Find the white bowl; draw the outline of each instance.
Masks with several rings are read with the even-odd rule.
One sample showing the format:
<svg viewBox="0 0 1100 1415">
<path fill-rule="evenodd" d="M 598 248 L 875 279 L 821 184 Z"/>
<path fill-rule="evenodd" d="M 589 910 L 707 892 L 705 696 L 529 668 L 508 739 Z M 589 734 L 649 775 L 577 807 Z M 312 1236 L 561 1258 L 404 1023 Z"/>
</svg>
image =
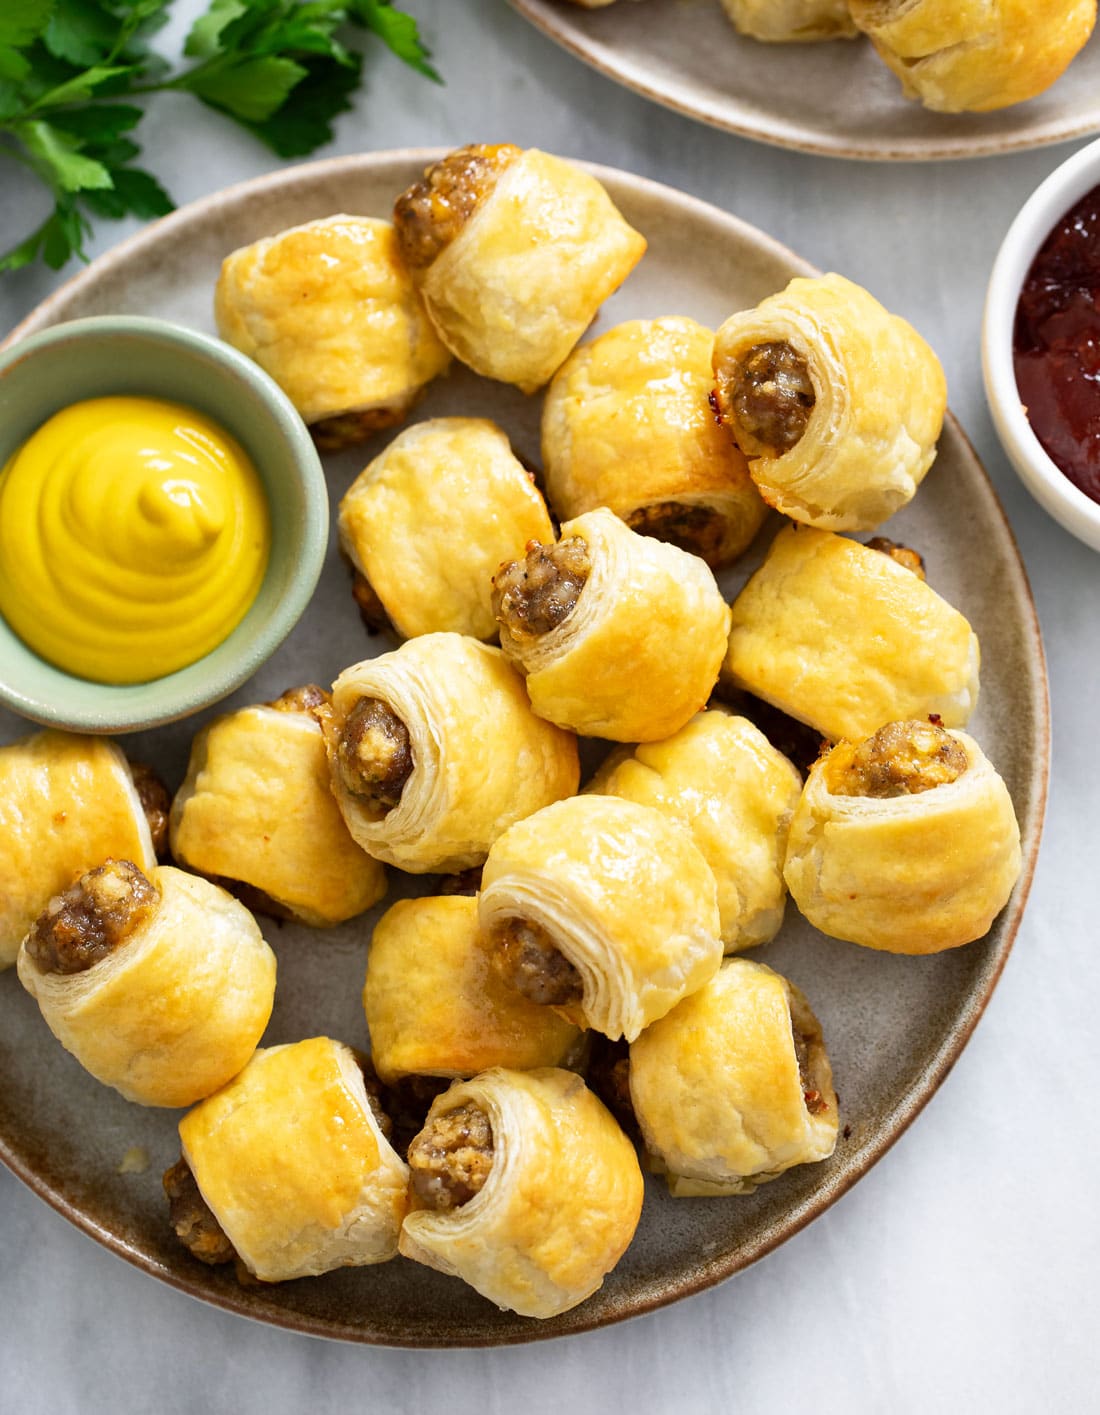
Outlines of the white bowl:
<svg viewBox="0 0 1100 1415">
<path fill-rule="evenodd" d="M 1002 446 L 1026 487 L 1045 510 L 1077 538 L 1100 551 L 1100 506 L 1071 482 L 1042 447 L 1029 422 L 1019 396 L 1013 362 L 1013 333 L 1016 310 L 1022 286 L 1040 246 L 1061 217 L 1100 182 L 1100 140 L 1075 154 L 1052 173 L 1025 203 L 1010 227 L 994 263 L 987 293 L 982 334 L 982 357 L 986 396 Z"/>
</svg>

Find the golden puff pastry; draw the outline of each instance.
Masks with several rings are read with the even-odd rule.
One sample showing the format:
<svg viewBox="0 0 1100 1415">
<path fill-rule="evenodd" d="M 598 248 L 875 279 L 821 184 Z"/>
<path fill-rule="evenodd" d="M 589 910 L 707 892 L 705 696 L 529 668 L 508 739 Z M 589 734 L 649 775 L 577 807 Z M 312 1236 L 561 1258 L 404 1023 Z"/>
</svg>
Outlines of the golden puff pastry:
<svg viewBox="0 0 1100 1415">
<path fill-rule="evenodd" d="M 375 927 L 371 941 L 363 996 L 374 1068 L 383 1083 L 392 1084 L 407 1076 L 467 1077 L 496 1065 L 528 1070 L 540 1066 L 565 1066 L 579 1057 L 580 1031 L 548 1008 L 536 1004 L 506 985 L 492 965 L 492 949 L 479 927 L 477 899 L 454 895 L 401 900 L 390 908 Z"/>
<path fill-rule="evenodd" d="M 738 32 L 755 39 L 770 42 L 800 42 L 826 40 L 855 36 L 858 32 L 849 12 L 848 0 L 721 0 L 723 8 Z"/>
<path fill-rule="evenodd" d="M 446 369 L 450 357 L 437 337 L 401 256 L 393 227 L 385 221 L 354 215 L 337 215 L 296 227 L 233 252 L 223 263 L 215 294 L 215 317 L 221 337 L 254 360 L 282 387 L 325 450 L 361 441 L 373 431 L 400 423 L 427 384 Z"/>
<path fill-rule="evenodd" d="M 939 112 L 990 111 L 1030 99 L 1053 85 L 1087 41 L 1096 21 L 1096 0 L 849 0 L 853 21 L 871 38 L 879 55 L 901 80 L 904 94 Z"/>
<path fill-rule="evenodd" d="M 457 1082 L 433 1102 L 425 1127 L 409 1147 L 413 1199 L 400 1236 L 400 1253 L 439 1271 L 460 1278 L 497 1306 L 530 1317 L 549 1318 L 573 1308 L 595 1292 L 626 1250 L 636 1230 L 643 1201 L 643 1179 L 634 1148 L 606 1109 L 575 1073 L 553 1069 L 522 1071 L 493 1068 L 468 1081 Z"/>
<path fill-rule="evenodd" d="M 533 392 L 547 382 L 565 360 L 604 302 L 625 280 L 644 253 L 647 241 L 624 220 L 597 179 L 571 164 L 534 148 L 525 151 L 508 145 L 462 147 L 427 170 L 424 177 L 397 200 L 394 216 L 402 253 L 413 272 L 439 335 L 452 353 L 477 372 Z"/>
<path fill-rule="evenodd" d="M 542 419 L 542 453 L 549 499 L 561 518 L 573 517 L 606 505 L 634 529 L 701 555 L 713 568 L 730 564 L 749 545 L 767 512 L 752 481 L 744 457 L 718 425 L 711 406 L 713 333 L 689 318 L 671 317 L 622 324 L 574 352 L 555 376 L 547 392 Z"/>
<path fill-rule="evenodd" d="M 130 765 L 121 750 L 109 740 L 47 729 L 0 748 L 0 968 L 14 964 L 23 937 L 54 894 L 65 889 L 83 873 L 113 856 L 132 860 L 146 872 L 156 865 L 152 836 Z"/>
<path fill-rule="evenodd" d="M 407 1205 L 408 1169 L 386 1138 L 387 1121 L 376 1110 L 353 1050 L 324 1036 L 259 1050 L 237 1078 L 189 1112 L 178 1124 L 183 1157 L 212 1216 L 246 1269 L 266 1283 L 318 1275 L 341 1267 L 377 1264 L 396 1257 L 398 1236 Z"/>
<path fill-rule="evenodd" d="M 236 891 L 249 907 L 317 927 L 333 926 L 366 910 L 383 897 L 386 889 L 385 869 L 353 841 L 331 792 L 327 759 L 318 713 L 329 695 L 309 684 L 271 703 L 246 708 L 213 720 L 194 738 L 186 777 L 173 803 L 170 821 L 171 852 L 179 864 L 219 880 Z"/>
<path fill-rule="evenodd" d="M 615 1039 L 624 1035 L 628 1041 L 714 975 L 723 953 L 715 876 L 686 828 L 651 807 L 611 796 L 584 795 L 552 805 L 512 827 L 488 852 L 478 904 L 479 921 L 494 951 L 494 965 L 509 985 L 534 1002 L 555 1007 L 565 1018 Z"/>
<path fill-rule="evenodd" d="M 893 556 L 829 532 L 793 526 L 780 531 L 764 563 L 735 600 L 726 671 L 733 684 L 761 698 L 834 740 L 865 737 L 893 719 L 937 715 L 947 727 L 966 725 L 978 697 L 979 644 L 966 619 Z"/>
<path fill-rule="evenodd" d="M 413 873 L 460 871 L 483 862 L 491 843 L 515 821 L 575 791 L 580 780 L 576 738 L 534 715 L 521 680 L 497 649 L 456 633 L 439 633 L 413 638 L 395 651 L 350 667 L 334 683 L 332 709 L 325 725 L 332 789 L 353 838 L 374 857 Z"/>
<path fill-rule="evenodd" d="M 794 899 L 808 921 L 828 935 L 889 952 L 927 955 L 981 938 L 1008 899 L 1021 869 L 1019 830 L 1006 785 L 971 736 L 924 721 L 891 722 L 862 743 L 842 742 L 813 767 L 792 822 L 784 871 Z"/>
<path fill-rule="evenodd" d="M 494 580 L 494 600 L 504 654 L 523 668 L 532 706 L 539 715 L 582 734 L 627 742 L 661 740 L 679 729 L 704 706 L 718 676 L 731 615 L 709 569 L 698 557 L 633 531 L 605 507 L 564 523 L 556 545 L 530 544 L 525 560 L 502 566 Z"/>
<path fill-rule="evenodd" d="M 748 458 L 750 471 L 765 502 L 795 520 L 829 530 L 873 529 L 910 500 L 933 462 L 946 408 L 946 385 L 941 365 L 932 350 L 907 322 L 886 310 L 867 291 L 836 274 L 813 278 L 798 277 L 752 310 L 733 315 L 718 329 L 713 356 L 719 411 L 728 431 Z"/>
<path fill-rule="evenodd" d="M 667 1171 L 670 1191 L 676 1197 L 745 1194 L 796 1165 L 827 1159 L 835 1147 L 838 1125 L 837 1100 L 820 1024 L 801 991 L 767 966 L 742 958 L 728 958 L 711 981 L 651 1027 L 631 1046 L 629 1068 L 631 1101 L 648 1150 Z"/>
<path fill-rule="evenodd" d="M 771 940 L 782 925 L 786 895 L 782 869 L 790 820 L 801 793 L 802 781 L 799 772 L 750 721 L 719 708 L 702 712 L 666 741 L 613 751 L 585 790 L 589 792 L 617 796 L 656 808 L 686 826 L 714 874 L 718 888 L 721 938 L 728 954 Z"/>
<path fill-rule="evenodd" d="M 130 861 L 111 860 L 83 875 L 71 889 L 53 899 L 24 939 L 17 962 L 20 981 L 37 1001 L 49 1029 L 86 1070 L 133 1102 L 150 1106 L 185 1106 L 205 1097 L 232 1078 L 249 1060 L 271 1016 L 276 980 L 276 959 L 247 908 L 214 884 L 171 867 L 154 868 L 146 875 Z"/>
<path fill-rule="evenodd" d="M 397 632 L 405 639 L 432 632 L 451 631 L 483 639 L 495 638 L 497 628 L 491 605 L 491 577 L 501 563 L 521 553 L 529 539 L 549 540 L 554 535 L 546 506 L 530 475 L 513 454 L 506 435 L 488 419 L 440 418 L 420 423 L 400 434 L 360 475 L 340 502 L 339 531 L 341 548 Z"/>
</svg>

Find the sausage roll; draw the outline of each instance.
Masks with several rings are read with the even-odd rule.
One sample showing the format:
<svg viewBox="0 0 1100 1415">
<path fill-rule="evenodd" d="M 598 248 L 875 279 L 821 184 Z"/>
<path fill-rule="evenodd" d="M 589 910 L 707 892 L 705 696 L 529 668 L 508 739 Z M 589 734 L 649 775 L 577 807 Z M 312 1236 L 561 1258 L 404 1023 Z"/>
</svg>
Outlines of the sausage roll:
<svg viewBox="0 0 1100 1415">
<path fill-rule="evenodd" d="M 497 1065 L 525 1069 L 567 1064 L 579 1056 L 580 1032 L 572 1024 L 511 988 L 491 965 L 491 948 L 480 930 L 476 898 L 453 895 L 402 900 L 391 907 L 377 924 L 371 940 L 363 998 L 375 1069 L 383 1083 L 392 1084 L 407 1076 L 465 1077 Z"/>
<path fill-rule="evenodd" d="M 879 55 L 901 80 L 904 94 L 939 112 L 990 111 L 1030 99 L 1052 86 L 1087 42 L 1096 20 L 1097 0 L 849 0 L 853 21 L 871 38 Z"/>
<path fill-rule="evenodd" d="M 734 601 L 726 671 L 733 684 L 761 698 L 834 740 L 865 737 L 893 719 L 937 715 L 947 727 L 964 726 L 978 702 L 979 645 L 966 619 L 893 556 L 825 531 L 793 526 L 780 531 L 764 563 Z"/>
<path fill-rule="evenodd" d="M 178 1125 L 184 1160 L 212 1227 L 223 1236 L 223 1257 L 237 1256 L 250 1273 L 267 1283 L 323 1274 L 336 1268 L 381 1263 L 396 1256 L 398 1236 L 407 1205 L 408 1169 L 385 1137 L 388 1124 L 367 1088 L 357 1058 L 350 1048 L 323 1036 L 259 1050 L 237 1078 L 185 1115 Z M 186 1240 L 186 1230 L 174 1210 L 173 1224 Z M 197 1257 L 218 1261 L 189 1243 Z M 165 1187 L 173 1197 L 169 1170 Z"/>
<path fill-rule="evenodd" d="M 129 861 L 110 860 L 85 874 L 67 891 L 54 897 L 24 939 L 17 962 L 20 981 L 37 1001 L 48 1028 L 89 1073 L 136 1104 L 172 1107 L 190 1105 L 229 1081 L 248 1062 L 267 1024 L 274 1000 L 276 960 L 249 911 L 218 886 L 172 867 L 152 868 L 147 875 Z"/>
<path fill-rule="evenodd" d="M 173 803 L 170 827 L 173 856 L 180 864 L 221 881 L 253 909 L 318 927 L 334 925 L 367 910 L 385 894 L 384 866 L 361 850 L 349 833 L 330 789 L 327 758 L 318 713 L 329 698 L 320 688 L 310 685 L 287 693 L 273 703 L 243 709 L 211 721 L 193 740 L 187 775 Z"/>
<path fill-rule="evenodd" d="M 719 329 L 712 355 L 719 411 L 726 428 L 749 460 L 749 469 L 765 502 L 796 520 L 829 530 L 872 529 L 909 501 L 932 463 L 946 408 L 946 385 L 940 362 L 910 324 L 885 310 L 867 291 L 840 276 L 831 274 L 816 278 L 798 277 L 752 310 L 733 315 Z"/>
<path fill-rule="evenodd" d="M 515 821 L 576 791 L 580 776 L 575 737 L 534 715 L 521 680 L 497 649 L 455 633 L 424 635 L 383 656 L 349 667 L 334 683 L 332 709 L 325 724 L 332 788 L 351 835 L 370 855 L 413 873 L 460 871 L 483 862 L 491 843 Z"/>
<path fill-rule="evenodd" d="M 855 36 L 858 32 L 849 12 L 848 0 L 721 0 L 723 8 L 738 32 L 755 39 L 770 42 L 795 42 L 816 41 Z"/>
<path fill-rule="evenodd" d="M 622 218 L 598 180 L 566 161 L 534 149 L 524 151 L 509 144 L 460 148 L 426 171 L 425 176 L 398 199 L 393 213 L 401 250 L 416 279 L 438 333 L 451 352 L 477 372 L 532 392 L 546 383 L 565 360 L 606 299 L 620 286 L 644 254 L 647 241 Z"/>
<path fill-rule="evenodd" d="M 809 921 L 827 935 L 889 952 L 912 954 L 936 953 L 981 938 L 1008 899 L 1021 869 L 1019 834 L 1013 806 L 1005 784 L 971 736 L 925 721 L 892 721 L 861 743 L 841 742 L 813 768 L 791 824 L 785 872 L 795 902 Z"/>
<path fill-rule="evenodd" d="M 632 1039 L 715 973 L 722 955 L 717 887 L 712 871 L 686 829 L 651 807 L 612 797 L 585 795 L 555 804 L 512 827 L 488 852 L 478 904 L 479 919 L 493 952 L 493 964 L 507 984 L 533 1002 L 555 1007 L 567 1019 L 613 1038 Z"/>
<path fill-rule="evenodd" d="M 553 533 L 546 506 L 530 475 L 512 453 L 506 434 L 486 419 L 444 418 L 425 421 L 403 432 L 362 472 L 339 504 L 339 542 L 357 577 L 366 582 L 394 629 L 404 638 L 447 630 L 486 640 L 495 637 L 497 628 L 491 604 L 491 577 L 501 563 L 521 553 L 528 540 L 551 540 Z"/>
<path fill-rule="evenodd" d="M 789 822 L 802 790 L 800 773 L 751 722 L 719 708 L 702 712 L 666 741 L 619 749 L 610 756 L 588 786 L 586 791 L 626 798 L 657 809 L 686 826 L 717 879 L 721 938 L 727 954 L 771 940 L 782 925 L 786 893 L 782 872 Z"/>
<path fill-rule="evenodd" d="M 669 317 L 623 324 L 576 350 L 554 377 L 546 396 L 542 422 L 542 453 L 549 499 L 561 519 L 572 517 L 606 505 L 634 529 L 700 555 L 714 568 L 731 563 L 751 543 L 767 511 L 751 480 L 744 457 L 717 424 L 711 407 L 713 334 L 691 318 Z"/>
<path fill-rule="evenodd" d="M 338 215 L 296 227 L 233 252 L 224 260 L 215 293 L 215 317 L 221 337 L 257 362 L 283 388 L 323 449 L 330 450 L 360 441 L 376 430 L 400 423 L 430 381 L 446 369 L 450 357 L 437 336 L 400 255 L 393 227 L 387 222 L 360 216 Z"/>
<path fill-rule="evenodd" d="M 837 1098 L 820 1025 L 801 991 L 767 966 L 742 958 L 726 959 L 716 977 L 646 1031 L 630 1048 L 630 1094 L 647 1149 L 667 1171 L 670 1192 L 677 1197 L 745 1194 L 796 1165 L 820 1161 L 833 1153 L 838 1129 Z"/>
<path fill-rule="evenodd" d="M 110 856 L 130 859 L 146 872 L 155 866 L 154 842 L 134 774 L 121 750 L 110 740 L 48 730 L 23 738 L 0 749 L 0 968 L 14 964 L 22 938 L 53 895 L 71 885 L 75 879 Z"/>
<path fill-rule="evenodd" d="M 661 740 L 679 729 L 706 703 L 722 661 L 731 614 L 708 568 L 700 559 L 671 545 L 635 533 L 605 507 L 565 523 L 556 544 L 531 543 L 524 560 L 503 565 L 494 578 L 494 600 L 504 654 L 523 669 L 532 706 L 539 715 L 582 734 L 627 742 Z"/>
<path fill-rule="evenodd" d="M 553 1069 L 519 1071 L 494 1068 L 468 1081 L 457 1082 L 433 1103 L 426 1125 L 410 1146 L 411 1204 L 400 1235 L 400 1253 L 441 1272 L 461 1278 L 490 1301 L 527 1317 L 548 1318 L 570 1310 L 595 1292 L 628 1247 L 639 1221 L 643 1197 L 643 1179 L 634 1148 L 603 1105 L 574 1073 Z"/>
</svg>

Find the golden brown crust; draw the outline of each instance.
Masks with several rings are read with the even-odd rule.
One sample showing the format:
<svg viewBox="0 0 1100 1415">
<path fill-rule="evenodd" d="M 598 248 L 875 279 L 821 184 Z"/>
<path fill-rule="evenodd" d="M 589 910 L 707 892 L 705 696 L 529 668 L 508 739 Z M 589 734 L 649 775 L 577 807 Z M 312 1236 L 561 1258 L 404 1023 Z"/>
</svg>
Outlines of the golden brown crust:
<svg viewBox="0 0 1100 1415">
<path fill-rule="evenodd" d="M 493 190 L 506 167 L 519 155 L 520 149 L 510 144 L 489 145 L 475 144 L 455 150 L 426 170 L 424 176 L 397 199 L 394 209 L 394 223 L 402 256 L 412 271 L 418 272 L 430 266 L 441 252 L 455 240 L 478 207 Z"/>
<path fill-rule="evenodd" d="M 26 938 L 25 949 L 40 973 L 72 974 L 86 971 L 125 943 L 127 937 L 151 915 L 158 902 L 157 890 L 132 862 L 110 860 L 83 875 L 67 892 L 53 898 Z"/>
</svg>

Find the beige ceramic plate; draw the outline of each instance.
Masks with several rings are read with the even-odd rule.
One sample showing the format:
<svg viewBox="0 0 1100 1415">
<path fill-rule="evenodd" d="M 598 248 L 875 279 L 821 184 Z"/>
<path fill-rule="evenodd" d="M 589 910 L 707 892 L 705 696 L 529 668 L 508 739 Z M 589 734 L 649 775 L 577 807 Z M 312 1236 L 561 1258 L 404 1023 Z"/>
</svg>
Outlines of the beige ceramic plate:
<svg viewBox="0 0 1100 1415">
<path fill-rule="evenodd" d="M 263 1320 L 333 1337 L 394 1345 L 465 1345 L 524 1341 L 592 1328 L 656 1307 L 732 1275 L 788 1237 L 835 1201 L 898 1137 L 940 1084 L 973 1029 L 1003 966 L 1021 917 L 1038 845 L 1047 779 L 1048 724 L 1043 650 L 1024 572 L 996 496 L 957 425 L 945 429 L 938 460 L 916 500 L 886 530 L 925 551 L 931 582 L 966 613 L 982 637 L 983 697 L 972 729 L 1007 779 L 1023 828 L 1025 870 L 1015 896 L 986 940 L 936 958 L 891 957 L 823 938 L 790 911 L 782 935 L 757 954 L 803 987 L 823 1021 L 836 1073 L 845 1131 L 833 1160 L 789 1173 L 748 1198 L 674 1201 L 651 1178 L 639 1235 L 601 1291 L 573 1312 L 543 1324 L 498 1311 L 462 1284 L 404 1260 L 271 1287 L 240 1288 L 228 1271 L 202 1267 L 179 1248 L 168 1228 L 159 1175 L 178 1155 L 174 1113 L 136 1108 L 88 1077 L 51 1037 L 12 971 L 0 977 L 0 1152 L 13 1169 L 70 1220 L 138 1267 L 197 1296 Z M 39 308 L 16 334 L 80 315 L 138 311 L 211 327 L 211 292 L 221 258 L 234 247 L 295 224 L 342 210 L 382 216 L 432 154 L 402 153 L 345 158 L 278 172 L 182 209 L 103 257 Z M 601 328 L 634 317 L 679 313 L 714 325 L 734 308 L 750 305 L 808 268 L 792 254 L 734 218 L 667 188 L 621 173 L 599 171 L 619 206 L 651 242 L 646 259 L 601 314 Z M 283 1042 L 325 1032 L 360 1046 L 367 1042 L 359 999 L 372 916 L 324 934 L 263 921 L 279 960 L 278 996 L 267 1042 Z M 391 645 L 364 635 L 335 549 L 331 549 L 314 602 L 289 639 L 230 705 L 269 699 L 290 684 L 311 680 L 328 684 L 345 665 Z M 416 414 L 492 415 L 505 426 L 521 454 L 536 457 L 539 401 L 461 371 L 437 386 Z M 175 787 L 182 777 L 196 719 L 124 740 L 132 755 L 155 764 Z M 334 501 L 378 445 L 326 464 Z M 122 1156 L 137 1145 L 150 1157 L 146 1173 L 119 1173 Z M 0 713 L 0 741 L 26 729 L 15 717 Z M 724 577 L 731 594 L 747 575 L 743 566 Z"/>
<path fill-rule="evenodd" d="M 585 10 L 565 0 L 510 0 L 514 7 L 558 43 L 605 75 L 682 114 L 759 141 L 837 157 L 888 160 L 926 160 L 998 154 L 1065 141 L 1100 130 L 1100 31 L 1048 93 L 1024 104 L 982 116 L 934 114 L 902 97 L 899 83 L 864 40 L 769 46 L 737 35 L 716 0 L 623 0 L 599 10 Z"/>
</svg>

